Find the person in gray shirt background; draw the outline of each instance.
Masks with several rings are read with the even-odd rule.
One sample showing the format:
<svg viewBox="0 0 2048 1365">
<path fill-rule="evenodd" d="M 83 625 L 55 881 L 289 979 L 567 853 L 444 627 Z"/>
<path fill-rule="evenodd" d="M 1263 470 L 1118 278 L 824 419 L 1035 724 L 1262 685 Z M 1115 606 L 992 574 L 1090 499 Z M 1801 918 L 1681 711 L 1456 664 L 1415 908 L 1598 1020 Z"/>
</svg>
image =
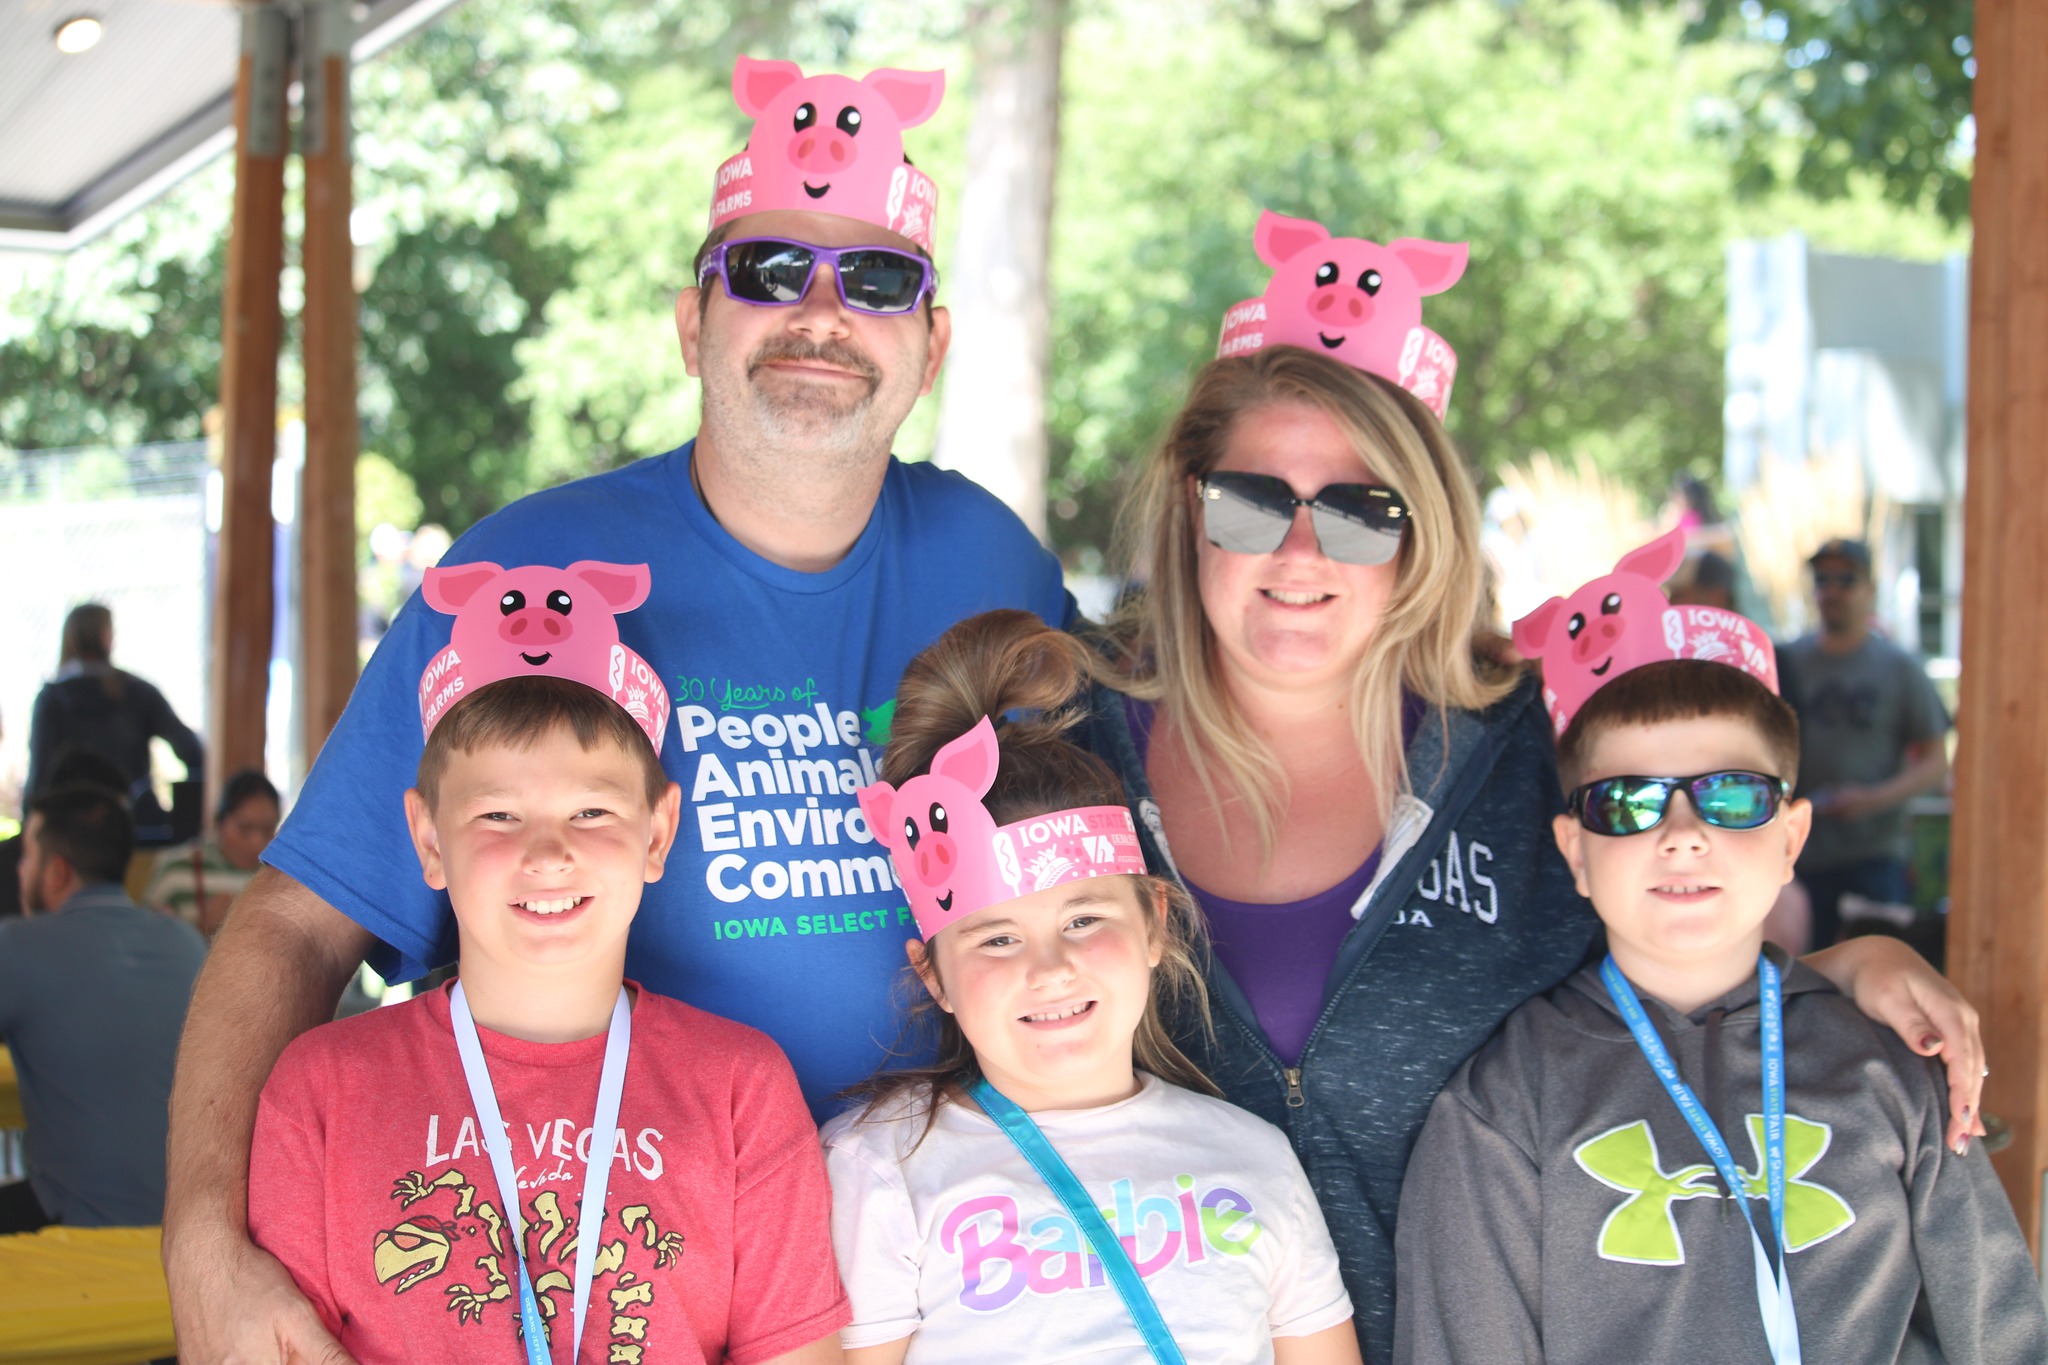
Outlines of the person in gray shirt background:
<svg viewBox="0 0 2048 1365">
<path fill-rule="evenodd" d="M 134 845 L 134 821 L 119 794 L 95 785 L 72 784 L 50 788 L 29 800 L 20 875 L 25 917 L 0 923 L 0 1037 L 13 1052 L 28 1129 L 26 1181 L 0 1187 L 0 1232 L 29 1231 L 50 1222 L 76 1226 L 146 1226 L 162 1221 L 169 1095 L 176 1049 L 187 1003 L 207 946 L 190 925 L 132 904 L 121 886 Z"/>
<path fill-rule="evenodd" d="M 1944 739 L 1951 719 L 1917 657 L 1871 630 L 1875 591 L 1870 550 L 1862 540 L 1836 539 L 1824 543 L 1810 558 L 1822 628 L 1782 648 L 1779 658 L 1784 695 L 1799 716 L 1801 731 L 1801 794 L 1814 804 L 1813 833 L 1796 871 L 1811 896 L 1814 949 L 1833 944 L 1841 929 L 1840 899 L 1849 892 L 1892 905 L 1908 901 L 1905 805 L 1912 797 L 1941 788 L 1949 771 Z"/>
</svg>

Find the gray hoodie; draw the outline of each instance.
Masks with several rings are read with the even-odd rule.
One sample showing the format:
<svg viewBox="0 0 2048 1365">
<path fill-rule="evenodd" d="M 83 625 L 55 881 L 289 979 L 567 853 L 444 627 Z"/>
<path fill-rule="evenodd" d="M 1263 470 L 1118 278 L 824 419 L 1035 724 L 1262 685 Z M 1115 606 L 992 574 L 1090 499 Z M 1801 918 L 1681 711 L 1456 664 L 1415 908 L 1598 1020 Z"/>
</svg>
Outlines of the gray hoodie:
<svg viewBox="0 0 2048 1365">
<path fill-rule="evenodd" d="M 1731 1206 L 1706 1154 L 1639 1051 L 1593 968 L 1519 1008 L 1437 1097 L 1408 1171 L 1398 1219 L 1396 1361 L 1468 1365 L 1768 1362 L 1746 1223 Z M 1964 1158 L 1943 1146 L 1947 1093 L 1937 1066 L 1870 1021 L 1811 969 L 1792 963 L 1784 978 L 1787 1073 L 1787 1247 L 1804 1358 L 1818 1365 L 1933 1362 L 2032 1365 L 2048 1362 L 2048 1325 L 2031 1262 L 2008 1202 L 1980 1146 Z M 1770 1214 L 1762 1196 L 1758 985 L 1755 979 L 1687 1016 L 1645 995 L 1642 1003 L 1686 1080 L 1729 1142 L 1768 1244 Z"/>
</svg>

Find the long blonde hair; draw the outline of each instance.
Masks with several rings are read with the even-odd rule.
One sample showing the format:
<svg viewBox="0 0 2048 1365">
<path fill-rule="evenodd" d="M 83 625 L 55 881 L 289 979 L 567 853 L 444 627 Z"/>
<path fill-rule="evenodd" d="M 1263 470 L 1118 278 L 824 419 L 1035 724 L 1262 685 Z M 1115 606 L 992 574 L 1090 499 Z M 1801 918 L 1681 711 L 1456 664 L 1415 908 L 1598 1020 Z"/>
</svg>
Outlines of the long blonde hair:
<svg viewBox="0 0 2048 1365">
<path fill-rule="evenodd" d="M 1471 474 L 1439 422 L 1418 400 L 1393 384 L 1300 348 L 1281 346 L 1211 362 L 1200 371 L 1181 411 L 1124 510 L 1123 541 L 1146 590 L 1106 628 L 1112 655 L 1093 663 L 1098 677 L 1121 692 L 1160 704 L 1171 717 L 1197 778 L 1212 803 L 1226 792 L 1238 795 L 1252 813 L 1262 856 L 1269 856 L 1287 798 L 1285 773 L 1239 712 L 1218 675 L 1216 638 L 1202 607 L 1196 571 L 1200 524 L 1191 493 L 1192 482 L 1222 461 L 1238 422 L 1259 408 L 1292 404 L 1319 409 L 1347 434 L 1363 466 L 1400 493 L 1409 510 L 1409 528 L 1396 562 L 1395 585 L 1356 671 L 1351 722 L 1372 788 L 1384 805 L 1410 783 L 1402 739 L 1402 698 L 1405 691 L 1438 708 L 1482 709 L 1513 688 L 1514 670 L 1500 661 L 1483 618 L 1484 570 L 1480 542 L 1481 509 Z"/>
<path fill-rule="evenodd" d="M 940 747 L 965 733 L 985 716 L 997 719 L 998 773 L 982 803 L 999 824 L 1079 806 L 1126 804 L 1122 784 L 1106 763 L 1067 740 L 1066 733 L 1080 718 L 1088 649 L 1075 638 L 1025 611 L 998 609 L 961 621 L 910 663 L 899 685 L 880 775 L 897 785 L 927 770 Z M 1206 941 L 1199 914 L 1184 890 L 1162 878 L 1133 877 L 1141 908 L 1163 905 L 1163 917 L 1147 916 L 1148 931 L 1162 949 L 1161 963 L 1153 969 L 1147 1006 L 1132 1042 L 1135 1066 L 1177 1085 L 1215 1096 L 1221 1093 L 1173 1041 L 1166 1017 L 1209 1023 L 1207 993 L 1199 962 Z M 907 1014 L 905 1053 L 935 1052 L 931 1065 L 883 1070 L 846 1093 L 865 1100 L 869 1111 L 894 1096 L 923 1086 L 923 1117 L 928 1128 L 945 1087 L 968 1083 L 980 1074 L 972 1048 L 952 1014 L 940 1010 L 908 968 L 899 991 Z"/>
</svg>

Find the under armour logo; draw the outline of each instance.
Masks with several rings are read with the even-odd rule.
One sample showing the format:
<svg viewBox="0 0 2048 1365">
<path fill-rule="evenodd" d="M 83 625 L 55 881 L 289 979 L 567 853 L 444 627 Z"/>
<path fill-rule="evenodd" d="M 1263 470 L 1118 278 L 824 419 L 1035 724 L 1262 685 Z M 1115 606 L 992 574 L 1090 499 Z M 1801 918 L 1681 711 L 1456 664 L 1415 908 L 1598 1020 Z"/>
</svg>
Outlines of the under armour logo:
<svg viewBox="0 0 2048 1365">
<path fill-rule="evenodd" d="M 1580 1145 L 1573 1153 L 1577 1164 L 1600 1183 L 1629 1196 L 1603 1223 L 1597 1248 L 1602 1259 L 1643 1265 L 1681 1265 L 1686 1259 L 1672 1206 L 1683 1200 L 1722 1197 L 1712 1165 L 1690 1165 L 1673 1172 L 1664 1171 L 1647 1121 L 1639 1120 L 1611 1129 Z M 1820 1161 L 1831 1141 L 1830 1126 L 1786 1115 L 1786 1251 L 1796 1253 L 1835 1236 L 1856 1221 L 1853 1210 L 1837 1193 L 1802 1177 Z M 1750 1114 L 1746 1124 L 1757 1160 L 1756 1169 L 1739 1171 L 1746 1198 L 1767 1199 L 1762 1115 Z"/>
</svg>

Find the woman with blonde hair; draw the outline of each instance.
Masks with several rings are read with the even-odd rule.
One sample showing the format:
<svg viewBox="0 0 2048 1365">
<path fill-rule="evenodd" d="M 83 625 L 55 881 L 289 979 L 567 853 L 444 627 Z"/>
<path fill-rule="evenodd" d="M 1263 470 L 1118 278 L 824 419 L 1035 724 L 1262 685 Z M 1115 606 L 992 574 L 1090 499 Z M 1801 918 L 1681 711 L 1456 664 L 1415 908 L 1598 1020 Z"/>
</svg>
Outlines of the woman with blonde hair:
<svg viewBox="0 0 2048 1365">
<path fill-rule="evenodd" d="M 1537 678 L 1522 671 L 1484 618 L 1479 499 L 1470 473 L 1438 421 L 1456 361 L 1419 319 L 1419 295 L 1447 289 L 1464 267 L 1464 248 L 1404 239 L 1383 247 L 1268 214 L 1261 224 L 1260 254 L 1279 269 L 1265 299 L 1231 310 L 1221 358 L 1204 367 L 1126 511 L 1144 591 L 1100 636 L 1088 742 L 1121 776 L 1153 867 L 1180 880 L 1205 914 L 1214 1029 L 1184 1028 L 1181 1044 L 1230 1099 L 1284 1128 L 1302 1158 L 1338 1248 L 1366 1361 L 1391 1358 L 1394 1218 L 1408 1154 L 1437 1090 L 1517 1004 L 1556 985 L 1588 958 L 1597 924 L 1549 837 L 1563 800 Z M 1946 1056 L 1955 1106 L 1951 1143 L 1972 1132 L 1982 1055 L 1971 1007 L 1904 945 L 1862 940 L 1809 960 L 1919 1051 Z M 1411 329 L 1387 348 L 1359 344 L 1378 318 Z M 1349 334 L 1330 323 L 1345 314 L 1368 320 Z"/>
</svg>

